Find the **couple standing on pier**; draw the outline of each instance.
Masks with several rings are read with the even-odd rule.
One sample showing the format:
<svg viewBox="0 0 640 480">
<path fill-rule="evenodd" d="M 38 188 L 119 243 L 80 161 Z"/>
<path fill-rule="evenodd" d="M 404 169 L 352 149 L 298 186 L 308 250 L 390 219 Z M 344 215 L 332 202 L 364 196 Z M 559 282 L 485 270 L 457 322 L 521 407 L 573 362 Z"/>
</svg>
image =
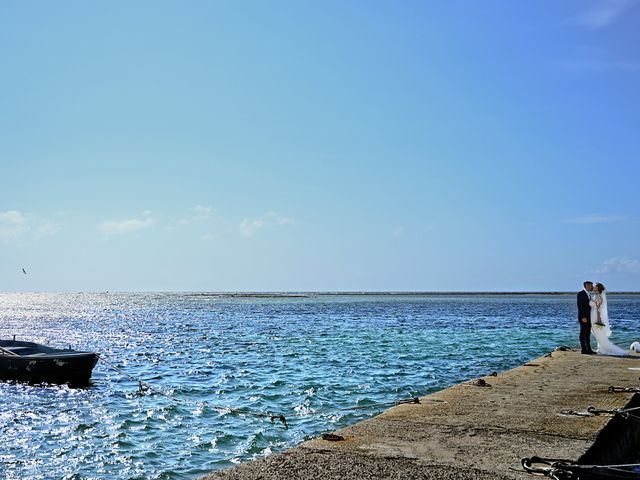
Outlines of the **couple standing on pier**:
<svg viewBox="0 0 640 480">
<path fill-rule="evenodd" d="M 611 342 L 608 338 L 611 334 L 608 317 L 607 301 L 604 284 L 600 283 L 594 283 L 586 280 L 583 284 L 583 289 L 577 294 L 578 317 L 580 324 L 580 341 L 582 354 L 595 354 L 591 347 L 591 333 L 593 333 L 598 343 L 597 353 L 603 355 L 624 356 L 629 355 L 629 351 L 625 350 Z"/>
</svg>

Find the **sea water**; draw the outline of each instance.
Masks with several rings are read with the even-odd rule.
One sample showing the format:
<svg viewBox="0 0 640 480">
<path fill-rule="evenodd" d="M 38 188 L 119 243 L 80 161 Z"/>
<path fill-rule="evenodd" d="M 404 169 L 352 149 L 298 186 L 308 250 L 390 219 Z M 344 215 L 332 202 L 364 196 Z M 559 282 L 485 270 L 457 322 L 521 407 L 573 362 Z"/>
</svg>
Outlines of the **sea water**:
<svg viewBox="0 0 640 480">
<path fill-rule="evenodd" d="M 0 338 L 11 338 L 98 352 L 105 360 L 97 363 L 90 388 L 0 383 L 0 478 L 13 479 L 154 479 L 195 479 L 208 472 L 283 450 L 300 442 L 380 413 L 384 404 L 433 392 L 460 382 L 512 368 L 563 345 L 578 347 L 578 326 L 574 295 L 311 295 L 296 297 L 236 297 L 221 294 L 0 294 Z M 640 340 L 640 295 L 609 295 L 609 306 L 614 342 L 626 348 L 632 341 Z M 152 387 L 141 395 L 137 379 Z M 288 428 L 281 422 L 269 415 L 285 415 Z"/>
</svg>

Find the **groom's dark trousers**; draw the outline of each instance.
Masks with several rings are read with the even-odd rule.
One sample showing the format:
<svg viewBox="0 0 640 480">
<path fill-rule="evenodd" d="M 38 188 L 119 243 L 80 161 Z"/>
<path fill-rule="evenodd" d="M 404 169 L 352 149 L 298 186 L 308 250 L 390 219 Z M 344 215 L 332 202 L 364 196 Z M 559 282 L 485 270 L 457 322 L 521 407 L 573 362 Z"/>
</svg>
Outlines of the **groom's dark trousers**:
<svg viewBox="0 0 640 480">
<path fill-rule="evenodd" d="M 577 295 L 578 319 L 580 323 L 580 341 L 582 353 L 592 353 L 591 342 L 591 331 L 590 312 L 591 308 L 589 304 L 589 296 L 585 290 L 581 290 Z M 581 321 L 586 318 L 586 323 Z"/>
</svg>

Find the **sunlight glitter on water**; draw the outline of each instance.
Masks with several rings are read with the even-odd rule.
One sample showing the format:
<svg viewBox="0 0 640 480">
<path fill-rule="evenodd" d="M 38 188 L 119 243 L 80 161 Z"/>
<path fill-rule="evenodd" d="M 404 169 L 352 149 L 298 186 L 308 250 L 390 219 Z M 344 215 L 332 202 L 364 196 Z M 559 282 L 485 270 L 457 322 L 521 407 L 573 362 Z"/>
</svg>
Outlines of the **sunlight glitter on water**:
<svg viewBox="0 0 640 480">
<path fill-rule="evenodd" d="M 0 456 L 7 478 L 196 478 L 208 471 L 285 449 L 309 438 L 379 413 L 381 408 L 348 411 L 340 409 L 402 399 L 434 391 L 461 381 L 519 365 L 562 344 L 577 345 L 574 296 L 458 297 L 383 297 L 239 298 L 170 294 L 4 294 L 0 296 L 0 337 L 16 337 L 58 346 L 97 351 L 128 374 L 149 383 L 156 391 L 140 396 L 137 383 L 100 361 L 95 369 L 91 388 L 74 390 L 64 386 L 41 387 L 0 383 L 0 431 L 4 440 L 0 448 Z M 640 315 L 640 297 L 610 297 L 610 308 L 617 344 L 632 342 Z M 286 414 L 289 430 L 278 421 L 232 412 L 229 408 Z"/>
</svg>

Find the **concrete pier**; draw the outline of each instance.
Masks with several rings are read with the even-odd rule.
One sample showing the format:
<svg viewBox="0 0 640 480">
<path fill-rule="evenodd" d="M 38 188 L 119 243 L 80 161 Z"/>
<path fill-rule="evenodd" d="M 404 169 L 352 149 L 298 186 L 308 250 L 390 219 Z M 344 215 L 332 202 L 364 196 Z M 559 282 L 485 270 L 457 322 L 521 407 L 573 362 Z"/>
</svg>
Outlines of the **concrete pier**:
<svg viewBox="0 0 640 480">
<path fill-rule="evenodd" d="M 608 393 L 609 386 L 639 387 L 640 359 L 582 355 L 574 351 L 555 351 L 550 354 L 503 373 L 460 384 L 421 398 L 419 404 L 398 405 L 373 418 L 332 433 L 345 438 L 340 441 L 313 439 L 287 451 L 208 475 L 207 480 L 282 479 L 355 479 L 533 479 L 520 466 L 521 458 L 535 456 L 587 461 L 591 463 L 612 463 L 627 462 L 640 451 L 640 422 L 609 415 L 582 417 L 562 414 L 562 410 L 585 411 L 591 406 L 603 409 L 611 409 L 640 404 L 640 397 L 632 393 Z"/>
</svg>

